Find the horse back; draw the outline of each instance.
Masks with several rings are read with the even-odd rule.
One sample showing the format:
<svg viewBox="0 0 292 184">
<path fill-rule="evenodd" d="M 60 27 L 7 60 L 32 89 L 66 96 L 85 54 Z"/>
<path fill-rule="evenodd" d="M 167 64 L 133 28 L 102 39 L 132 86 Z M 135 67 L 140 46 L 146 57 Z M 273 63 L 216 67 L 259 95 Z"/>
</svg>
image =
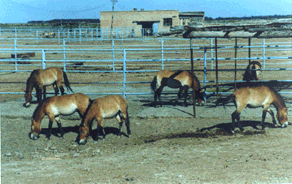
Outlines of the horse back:
<svg viewBox="0 0 292 184">
<path fill-rule="evenodd" d="M 125 99 L 121 96 L 117 95 L 110 95 L 102 98 L 98 98 L 95 100 L 90 108 L 91 109 L 99 114 L 96 115 L 104 118 L 109 117 L 111 117 L 115 115 L 120 111 L 122 112 L 126 112 L 127 110 L 127 103 Z"/>
<path fill-rule="evenodd" d="M 44 70 L 40 70 L 39 74 L 38 79 L 44 86 L 53 84 L 54 82 L 58 81 L 62 81 L 63 75 L 63 71 L 60 69 L 56 67 L 50 67 L 52 68 L 48 68 Z"/>
<path fill-rule="evenodd" d="M 233 93 L 237 105 L 248 105 L 251 107 L 270 106 L 271 103 L 273 103 L 275 96 L 274 92 L 268 87 L 264 86 L 258 86 L 254 87 L 246 87 L 240 88 Z"/>
<path fill-rule="evenodd" d="M 156 76 L 157 76 L 157 82 L 160 87 L 161 83 L 161 82 L 163 78 L 168 78 L 166 79 L 176 81 L 174 84 L 176 84 L 177 80 L 179 82 L 180 82 L 182 86 L 184 86 L 186 85 L 190 87 L 192 84 L 192 78 L 191 74 L 187 71 L 174 71 L 166 70 L 162 70 L 158 72 Z"/>
<path fill-rule="evenodd" d="M 52 113 L 56 115 L 61 114 L 66 115 L 74 113 L 77 110 L 79 110 L 81 114 L 84 114 L 89 104 L 90 99 L 89 98 L 88 96 L 80 93 L 75 93 L 77 94 L 72 94 L 60 96 L 54 96 L 47 99 L 44 103 L 46 107 L 46 113 Z"/>
</svg>

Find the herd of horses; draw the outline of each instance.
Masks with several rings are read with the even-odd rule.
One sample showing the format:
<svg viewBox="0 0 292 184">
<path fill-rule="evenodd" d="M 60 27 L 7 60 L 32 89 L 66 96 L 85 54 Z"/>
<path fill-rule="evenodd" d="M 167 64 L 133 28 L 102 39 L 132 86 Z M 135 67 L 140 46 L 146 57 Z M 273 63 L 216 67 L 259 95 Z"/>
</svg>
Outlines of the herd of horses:
<svg viewBox="0 0 292 184">
<path fill-rule="evenodd" d="M 32 97 L 32 91 L 35 87 L 38 105 L 34 111 L 32 118 L 31 131 L 29 135 L 31 139 L 36 140 L 41 132 L 41 123 L 44 116 L 48 116 L 49 120 L 49 131 L 46 138 L 50 139 L 53 122 L 55 119 L 63 138 L 64 132 L 61 125 L 60 115 L 69 115 L 78 112 L 82 120 L 79 129 L 79 134 L 76 141 L 80 144 L 85 144 L 92 131 L 93 120 L 97 120 L 97 134 L 96 139 L 98 139 L 100 130 L 103 132 L 103 138 L 105 135 L 102 124 L 102 119 L 116 117 L 119 124 L 119 130 L 118 135 L 121 136 L 121 129 L 124 121 L 126 125 L 128 137 L 131 133 L 127 101 L 122 97 L 118 95 L 111 95 L 93 100 L 86 95 L 81 93 L 74 93 L 70 86 L 66 73 L 57 67 L 53 67 L 42 70 L 34 70 L 27 80 L 27 85 L 25 93 L 25 101 L 24 106 L 29 108 Z M 263 86 L 245 87 L 239 88 L 226 98 L 221 98 L 217 100 L 216 105 L 222 104 L 225 105 L 229 100 L 233 99 L 236 109 L 232 114 L 232 123 L 231 132 L 234 133 L 236 121 L 240 130 L 244 130 L 240 123 L 240 113 L 245 107 L 254 108 L 262 107 L 263 109 L 261 125 L 263 130 L 266 127 L 264 123 L 267 111 L 272 116 L 274 125 L 276 126 L 276 120 L 273 112 L 270 108 L 271 105 L 274 105 L 277 111 L 277 120 L 282 127 L 287 127 L 288 123 L 288 119 L 287 108 L 283 99 L 276 91 L 269 87 Z M 157 97 L 161 105 L 161 95 L 162 91 L 165 86 L 172 88 L 180 88 L 174 105 L 176 105 L 181 96 L 181 94 L 184 90 L 184 101 L 183 105 L 187 106 L 186 102 L 189 88 L 194 90 L 195 99 L 199 105 L 203 105 L 206 100 L 205 90 L 201 88 L 198 78 L 189 71 L 175 71 L 163 70 L 158 72 L 151 83 L 151 87 L 154 93 L 154 107 L 157 107 Z M 243 76 L 245 81 L 258 80 L 259 71 L 261 68 L 260 62 L 251 62 L 248 66 Z M 55 92 L 55 96 L 46 99 L 45 92 L 41 90 L 49 85 L 53 85 Z M 64 78 L 65 86 L 74 94 L 69 94 L 65 95 L 62 82 L 62 78 Z M 62 96 L 58 96 L 59 88 L 60 88 Z M 42 99 L 42 92 L 44 96 Z"/>
</svg>

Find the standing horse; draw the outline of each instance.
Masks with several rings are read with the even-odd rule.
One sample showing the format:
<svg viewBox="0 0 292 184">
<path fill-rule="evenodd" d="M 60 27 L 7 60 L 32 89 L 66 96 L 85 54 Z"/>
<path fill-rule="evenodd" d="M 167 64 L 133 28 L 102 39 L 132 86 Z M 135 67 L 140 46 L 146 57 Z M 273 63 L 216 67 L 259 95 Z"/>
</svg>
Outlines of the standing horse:
<svg viewBox="0 0 292 184">
<path fill-rule="evenodd" d="M 259 86 L 255 87 L 244 87 L 237 90 L 227 98 L 223 100 L 221 98 L 222 103 L 224 104 L 232 98 L 234 101 L 236 108 L 236 109 L 232 114 L 232 133 L 234 132 L 235 126 L 235 118 L 241 131 L 245 130 L 241 127 L 240 120 L 240 114 L 242 110 L 246 107 L 253 108 L 263 107 L 263 111 L 261 125 L 263 130 L 265 127 L 264 123 L 266 116 L 267 111 L 272 117 L 273 119 L 273 124 L 275 125 L 277 124 L 274 115 L 273 111 L 269 108 L 271 106 L 269 105 L 274 105 L 277 111 L 277 118 L 279 122 L 282 126 L 284 128 L 288 126 L 287 108 L 283 99 L 279 94 L 272 89 L 266 86 Z"/>
<path fill-rule="evenodd" d="M 119 123 L 119 131 L 118 135 L 121 136 L 121 130 L 123 122 L 124 119 L 127 127 L 127 134 L 129 135 L 131 134 L 129 117 L 127 108 L 128 109 L 126 100 L 122 97 L 118 95 L 109 95 L 111 96 L 106 96 L 102 98 L 98 98 L 94 100 L 90 107 L 88 108 L 84 118 L 83 119 L 80 126 L 79 133 L 79 144 L 85 144 L 90 133 L 91 132 L 92 122 L 95 118 L 97 121 L 97 133 L 96 140 L 98 139 L 100 128 L 103 132 L 103 137 L 105 137 L 105 133 L 103 128 L 102 126 L 102 122 L 103 118 L 107 118 L 116 117 Z"/>
<path fill-rule="evenodd" d="M 151 83 L 151 87 L 154 92 L 154 106 L 156 107 L 157 100 L 157 96 L 161 104 L 161 98 L 160 98 L 162 91 L 165 86 L 167 86 L 171 88 L 179 88 L 179 90 L 177 98 L 175 101 L 175 105 L 176 105 L 181 96 L 182 91 L 184 90 L 185 99 L 184 100 L 184 106 L 187 106 L 186 100 L 187 98 L 188 89 L 192 86 L 195 91 L 196 100 L 197 98 L 200 105 L 205 101 L 205 92 L 201 89 L 200 84 L 198 78 L 194 75 L 187 71 L 175 71 L 163 70 L 158 72 Z"/>
<path fill-rule="evenodd" d="M 60 69 L 56 67 L 52 67 L 43 70 L 37 69 L 39 70 L 33 70 L 30 76 L 27 80 L 25 95 L 24 96 L 26 101 L 24 105 L 25 107 L 29 107 L 32 99 L 32 92 L 33 88 L 35 88 L 37 96 L 37 100 L 39 104 L 42 100 L 42 91 L 43 87 L 51 85 L 53 85 L 55 91 L 55 95 L 57 95 L 59 91 L 58 88 L 60 88 L 62 96 L 63 94 L 64 96 L 64 89 L 62 83 L 62 78 L 64 78 L 65 85 L 72 93 L 73 91 L 70 86 L 69 81 L 65 72 Z M 46 93 L 44 87 L 44 100 L 45 98 Z"/>
<path fill-rule="evenodd" d="M 243 80 L 247 81 L 248 83 L 251 80 L 258 80 L 259 78 L 260 73 L 261 75 L 261 71 L 262 65 L 257 61 L 252 61 L 247 67 L 244 74 L 243 75 Z"/>
<path fill-rule="evenodd" d="M 52 132 L 52 126 L 54 119 L 55 119 L 59 128 L 61 132 L 61 137 L 63 137 L 64 133 L 62 129 L 60 120 L 59 115 L 70 115 L 76 112 L 78 112 L 81 118 L 83 117 L 88 107 L 92 100 L 86 95 L 81 93 L 75 93 L 77 94 L 72 94 L 61 96 L 54 96 L 47 99 L 35 109 L 35 110 L 32 117 L 32 122 L 30 136 L 31 139 L 35 140 L 38 138 L 41 131 L 41 122 L 45 115 L 47 115 L 49 119 L 49 134 L 48 132 L 47 137 L 49 140 Z"/>
</svg>

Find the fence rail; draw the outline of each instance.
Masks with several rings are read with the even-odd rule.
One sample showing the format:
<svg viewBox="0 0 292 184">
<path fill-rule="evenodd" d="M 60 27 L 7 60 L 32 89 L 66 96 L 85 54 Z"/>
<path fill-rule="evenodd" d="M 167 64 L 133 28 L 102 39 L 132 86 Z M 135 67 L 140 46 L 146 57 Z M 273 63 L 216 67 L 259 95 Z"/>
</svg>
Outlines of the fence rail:
<svg viewBox="0 0 292 184">
<path fill-rule="evenodd" d="M 44 69 L 51 66 L 57 66 L 63 68 L 65 72 L 74 73 L 118 73 L 122 74 L 122 80 L 118 82 L 97 82 L 88 84 L 117 84 L 122 85 L 122 91 L 118 93 L 105 93 L 108 94 L 121 94 L 125 96 L 130 95 L 150 95 L 150 92 L 132 92 L 127 90 L 127 86 L 135 84 L 149 84 L 151 81 L 129 81 L 126 76 L 132 73 L 152 73 L 164 69 L 179 69 L 190 70 L 190 44 L 170 45 L 165 45 L 165 39 L 161 39 L 154 45 L 136 45 L 141 48 L 133 48 L 133 45 L 115 45 L 115 41 L 111 40 L 112 44 L 104 46 L 110 49 L 101 48 L 103 49 L 90 48 L 84 45 L 67 45 L 65 40 L 63 40 L 63 45 L 51 45 L 46 48 L 29 48 L 28 50 L 26 45 L 18 45 L 16 39 L 12 48 L 0 49 L 0 55 L 4 55 L 8 56 L 12 53 L 15 54 L 15 58 L 0 58 L 1 66 L 0 72 L 31 72 L 33 67 Z M 253 60 L 258 60 L 262 61 L 263 67 L 262 71 L 274 72 L 287 70 L 288 71 L 292 70 L 292 46 L 291 42 L 274 42 L 266 43 L 265 38 L 260 42 L 253 43 L 251 46 L 246 43 L 241 43 L 236 47 L 229 44 L 221 44 L 217 47 L 219 55 L 217 61 L 222 61 L 219 65 L 220 69 L 214 70 L 214 62 L 216 59 L 214 56 L 214 45 L 212 39 L 206 39 L 206 43 L 194 46 L 193 49 L 197 57 L 193 58 L 196 63 L 195 71 L 202 74 L 203 78 L 200 82 L 204 84 L 204 89 L 217 81 L 207 76 L 217 71 L 225 72 L 244 71 L 247 65 L 246 61 Z M 28 60 L 23 61 L 16 56 L 21 53 L 30 53 L 35 52 L 35 57 Z M 234 52 L 234 48 L 241 55 L 237 57 L 221 57 Z M 241 82 L 245 81 L 238 80 L 218 80 L 218 83 Z M 0 94 L 25 94 L 22 92 L 0 92 Z M 258 56 L 254 56 L 246 57 L 250 49 Z M 277 81 L 286 82 L 292 82 L 290 79 L 280 79 Z M 233 69 L 234 61 L 236 61 L 239 68 Z M 287 56 L 277 56 L 283 52 Z M 44 47 L 39 45 L 35 45 L 35 47 Z M 262 80 L 262 82 L 267 82 L 267 80 Z M 88 92 L 84 94 L 93 94 Z M 291 92 L 282 92 L 286 94 Z M 90 47 L 98 47 L 94 45 Z M 228 68 L 220 68 L 224 66 Z"/>
</svg>

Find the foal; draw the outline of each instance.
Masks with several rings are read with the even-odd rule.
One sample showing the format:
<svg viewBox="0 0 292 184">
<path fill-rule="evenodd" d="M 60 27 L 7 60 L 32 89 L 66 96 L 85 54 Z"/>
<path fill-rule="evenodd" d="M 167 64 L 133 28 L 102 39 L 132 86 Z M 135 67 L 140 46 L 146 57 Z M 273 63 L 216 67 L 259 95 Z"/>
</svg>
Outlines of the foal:
<svg viewBox="0 0 292 184">
<path fill-rule="evenodd" d="M 64 82 L 67 89 L 71 91 L 73 94 L 73 91 L 70 86 L 70 84 L 66 73 L 60 69 L 56 67 L 52 67 L 42 70 L 33 70 L 30 76 L 27 80 L 25 95 L 24 96 L 26 101 L 24 105 L 25 107 L 29 107 L 32 99 L 32 92 L 33 88 L 35 88 L 37 96 L 37 100 L 39 104 L 42 100 L 42 91 L 43 87 L 51 85 L 53 85 L 55 92 L 56 97 L 59 91 L 58 88 L 60 88 L 62 96 L 63 94 L 64 96 L 64 90 L 62 82 L 62 78 L 64 78 Z M 45 91 L 44 93 L 44 100 L 45 98 Z"/>
<path fill-rule="evenodd" d="M 264 123 L 266 116 L 267 111 L 272 117 L 273 119 L 273 124 L 276 125 L 276 122 L 273 111 L 269 108 L 271 106 L 269 105 L 274 105 L 277 111 L 277 118 L 282 127 L 284 128 L 288 126 L 287 108 L 284 101 L 282 97 L 272 89 L 266 86 L 259 86 L 255 87 L 244 87 L 237 90 L 226 99 L 223 102 L 224 105 L 229 99 L 233 98 L 235 103 L 236 109 L 232 114 L 232 133 L 234 132 L 235 126 L 235 118 L 241 131 L 245 130 L 241 127 L 240 120 L 240 114 L 242 110 L 246 107 L 253 108 L 263 107 L 263 111 L 261 125 L 263 130 L 265 127 Z"/>
<path fill-rule="evenodd" d="M 129 118 L 127 107 L 127 103 L 125 99 L 122 97 L 118 95 L 109 95 L 111 96 L 106 96 L 102 98 L 98 98 L 94 100 L 90 107 L 88 108 L 84 118 L 82 120 L 79 132 L 79 144 L 85 144 L 90 133 L 92 125 L 92 122 L 95 118 L 97 121 L 97 134 L 96 139 L 98 139 L 99 134 L 99 130 L 102 129 L 103 133 L 103 137 L 105 137 L 105 133 L 103 128 L 102 126 L 102 122 L 103 118 L 107 118 L 116 117 L 119 123 L 119 134 L 117 135 L 121 136 L 121 129 L 123 122 L 124 119 L 127 127 L 127 134 L 129 135 L 131 134 Z"/>
<path fill-rule="evenodd" d="M 54 119 L 55 119 L 59 128 L 61 132 L 61 137 L 63 137 L 64 133 L 62 129 L 60 120 L 59 115 L 70 115 L 74 113 L 74 112 L 78 112 L 81 118 L 82 118 L 91 101 L 89 97 L 87 95 L 80 93 L 75 93 L 77 94 L 72 94 L 61 96 L 55 96 L 51 97 L 46 100 L 36 108 L 33 114 L 32 119 L 30 138 L 34 140 L 38 139 L 39 135 L 41 131 L 41 122 L 46 114 L 49 118 L 49 134 L 48 132 L 47 137 L 49 140 L 52 132 L 52 126 Z"/>
<path fill-rule="evenodd" d="M 201 89 L 200 84 L 198 78 L 194 75 L 187 71 L 175 71 L 163 70 L 158 72 L 151 83 L 151 87 L 154 92 L 154 105 L 156 108 L 157 98 L 158 96 L 159 102 L 161 102 L 161 98 L 160 98 L 162 91 L 165 86 L 167 86 L 171 88 L 179 88 L 178 96 L 177 97 L 175 101 L 175 105 L 176 105 L 181 96 L 182 91 L 184 90 L 185 99 L 184 100 L 184 106 L 187 106 L 186 100 L 187 98 L 188 89 L 192 86 L 194 91 L 195 89 L 195 95 L 197 100 L 200 105 L 204 103 L 205 99 L 205 92 Z"/>
</svg>

